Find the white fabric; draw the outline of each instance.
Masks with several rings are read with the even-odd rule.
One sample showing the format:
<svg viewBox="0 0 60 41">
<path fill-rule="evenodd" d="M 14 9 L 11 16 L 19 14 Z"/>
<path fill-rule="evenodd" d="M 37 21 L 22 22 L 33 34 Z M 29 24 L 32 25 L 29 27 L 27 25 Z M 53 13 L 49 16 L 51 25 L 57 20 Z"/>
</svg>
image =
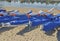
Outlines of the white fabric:
<svg viewBox="0 0 60 41">
<path fill-rule="evenodd" d="M 43 12 L 41 9 L 39 12 L 39 14 Z"/>
</svg>

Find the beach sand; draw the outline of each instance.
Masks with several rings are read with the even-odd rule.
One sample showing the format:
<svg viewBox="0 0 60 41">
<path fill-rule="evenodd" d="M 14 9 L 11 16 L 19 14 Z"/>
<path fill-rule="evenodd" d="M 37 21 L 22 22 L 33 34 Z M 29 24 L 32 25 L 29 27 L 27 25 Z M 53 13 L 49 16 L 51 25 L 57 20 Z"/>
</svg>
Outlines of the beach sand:
<svg viewBox="0 0 60 41">
<path fill-rule="evenodd" d="M 41 26 L 29 32 L 24 34 L 24 36 L 20 35 L 17 35 L 17 33 L 18 33 L 23 29 L 26 27 L 24 25 L 20 25 L 20 26 L 13 28 L 8 27 L 10 28 L 0 28 L 0 41 L 58 41 L 57 38 L 57 31 L 51 36 L 49 36 L 45 34 L 44 33 L 41 29 L 43 27 Z M 41 8 L 35 9 L 37 8 L 15 8 L 9 7 L 5 7 L 5 8 L 7 11 L 15 9 L 14 10 L 18 9 L 16 10 L 18 10 L 22 13 L 24 13 L 28 11 L 29 9 L 34 10 L 32 11 L 37 13 Z M 55 14 L 60 13 L 60 10 L 55 9 L 54 12 Z M 47 12 L 47 9 L 41 9 L 43 10 Z"/>
</svg>

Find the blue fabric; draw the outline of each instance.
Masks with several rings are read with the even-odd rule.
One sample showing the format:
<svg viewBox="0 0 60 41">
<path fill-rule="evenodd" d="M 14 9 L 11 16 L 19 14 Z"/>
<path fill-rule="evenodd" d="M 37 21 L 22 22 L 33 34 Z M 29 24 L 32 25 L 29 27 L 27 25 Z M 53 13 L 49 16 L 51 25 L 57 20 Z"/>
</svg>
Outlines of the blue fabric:
<svg viewBox="0 0 60 41">
<path fill-rule="evenodd" d="M 0 12 L 6 12 L 6 10 L 2 9 L 0 9 Z"/>
<path fill-rule="evenodd" d="M 55 15 L 58 17 L 60 17 L 60 14 Z"/>
<path fill-rule="evenodd" d="M 16 23 L 14 22 L 10 23 L 13 24 L 17 24 L 15 25 L 19 24 L 28 23 L 28 17 L 25 15 L 18 15 L 16 16 L 4 16 L 0 17 L 0 23 L 3 23 L 1 22 L 5 23 L 13 21 L 16 21 Z M 47 23 L 51 21 L 48 17 L 46 17 L 34 15 L 33 17 L 32 15 L 30 19 L 29 19 L 32 23 L 31 27 L 32 26 L 38 26 L 38 25 Z M 54 18 L 56 17 L 52 16 L 49 18 L 53 18 L 51 19 L 56 20 Z M 44 27 L 48 27 L 46 26 L 44 25 Z M 53 23 L 51 23 L 52 25 L 53 25 Z M 52 27 L 54 26 L 51 26 L 51 28 Z M 48 25 L 50 25 L 49 23 Z M 59 19 L 58 18 L 58 20 L 59 20 Z M 24 21 L 25 20 L 27 21 Z M 22 21 L 23 21 L 23 22 L 22 23 Z M 57 22 L 57 24 L 58 24 L 58 23 Z"/>
<path fill-rule="evenodd" d="M 0 19 L 0 23 L 3 22 L 4 23 L 5 22 L 9 22 L 15 20 L 20 20 L 18 19 L 23 20 L 24 20 L 28 19 L 26 15 L 22 15 L 22 16 L 17 17 L 19 16 L 1 16 Z"/>
<path fill-rule="evenodd" d="M 29 14 L 33 13 L 32 12 L 32 10 L 27 13 Z"/>
<path fill-rule="evenodd" d="M 18 15 L 15 17 L 19 17 L 22 21 L 23 19 L 27 19 L 29 18 L 25 15 Z"/>
<path fill-rule="evenodd" d="M 59 26 L 60 26 L 60 20 L 56 20 L 58 21 L 49 22 L 43 25 L 43 29 L 45 32 L 53 30 Z"/>
<path fill-rule="evenodd" d="M 9 23 L 12 25 L 18 25 L 28 23 L 28 20 L 16 20 Z"/>
<path fill-rule="evenodd" d="M 49 21 L 48 19 L 41 18 L 40 20 L 40 17 L 31 17 L 30 20 L 32 24 L 30 25 L 33 26 L 37 26 L 41 24 L 43 24 Z"/>
<path fill-rule="evenodd" d="M 41 24 L 41 21 L 37 19 L 32 21 L 30 22 L 32 22 L 31 26 L 33 27 L 37 26 Z"/>
<path fill-rule="evenodd" d="M 4 16 L 0 17 L 0 23 L 1 23 L 4 22 L 2 23 L 9 22 L 14 20 L 18 20 L 19 18 L 20 17 L 8 16 Z"/>
<path fill-rule="evenodd" d="M 55 28 L 56 26 L 57 25 L 51 22 L 49 22 L 43 26 L 44 28 L 42 29 L 46 32 L 49 31 L 54 30 L 54 26 Z"/>
</svg>

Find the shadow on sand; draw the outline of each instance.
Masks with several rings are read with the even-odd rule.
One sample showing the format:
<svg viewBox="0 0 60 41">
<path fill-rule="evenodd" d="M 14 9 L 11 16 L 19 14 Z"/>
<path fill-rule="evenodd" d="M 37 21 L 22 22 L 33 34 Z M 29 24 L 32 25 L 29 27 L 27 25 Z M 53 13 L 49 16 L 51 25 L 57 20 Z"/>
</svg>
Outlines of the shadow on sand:
<svg viewBox="0 0 60 41">
<path fill-rule="evenodd" d="M 17 35 L 22 35 L 23 37 L 24 34 L 29 32 L 37 28 L 38 27 L 25 27 L 24 29 L 17 33 Z"/>
<path fill-rule="evenodd" d="M 54 31 L 50 31 L 49 33 L 49 31 L 45 33 L 46 35 L 51 36 L 52 36 L 55 31 L 54 29 Z M 57 34 L 56 38 L 57 36 L 57 41 L 60 41 L 60 30 L 58 30 Z"/>
<path fill-rule="evenodd" d="M 53 36 L 53 35 L 55 32 L 55 30 L 50 30 L 52 31 L 48 31 L 44 33 L 49 36 Z"/>
<path fill-rule="evenodd" d="M 60 30 L 58 30 L 57 35 L 57 40 L 60 41 Z"/>
<path fill-rule="evenodd" d="M 16 34 L 18 35 L 22 35 L 23 37 L 24 34 L 29 32 L 39 27 L 39 26 L 35 27 L 26 27 Z M 46 35 L 51 36 L 55 31 L 54 29 L 53 31 L 49 31 L 45 33 Z"/>
<path fill-rule="evenodd" d="M 8 31 L 16 27 L 3 27 L 1 28 L 0 29 L 0 33 L 2 33 L 6 31 Z"/>
</svg>

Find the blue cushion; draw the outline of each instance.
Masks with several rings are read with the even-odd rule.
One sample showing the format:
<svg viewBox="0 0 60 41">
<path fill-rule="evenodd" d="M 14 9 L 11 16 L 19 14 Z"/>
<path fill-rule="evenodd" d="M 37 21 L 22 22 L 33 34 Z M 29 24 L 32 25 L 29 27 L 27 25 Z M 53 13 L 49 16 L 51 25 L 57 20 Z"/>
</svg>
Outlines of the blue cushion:
<svg viewBox="0 0 60 41">
<path fill-rule="evenodd" d="M 16 20 L 9 23 L 12 25 L 18 25 L 28 23 L 28 20 Z"/>
</svg>

